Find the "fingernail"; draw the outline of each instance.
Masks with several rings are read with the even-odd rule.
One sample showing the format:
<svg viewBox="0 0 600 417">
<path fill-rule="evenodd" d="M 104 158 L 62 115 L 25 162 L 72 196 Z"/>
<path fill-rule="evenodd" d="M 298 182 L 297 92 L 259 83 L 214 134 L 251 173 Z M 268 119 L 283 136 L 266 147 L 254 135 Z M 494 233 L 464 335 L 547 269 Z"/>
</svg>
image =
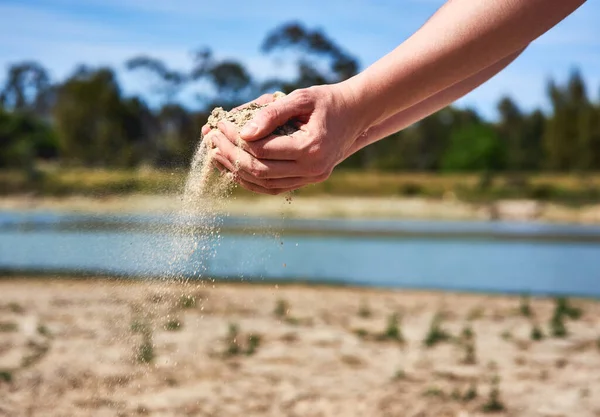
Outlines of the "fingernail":
<svg viewBox="0 0 600 417">
<path fill-rule="evenodd" d="M 255 122 L 250 122 L 245 125 L 242 129 L 240 133 L 241 137 L 249 137 L 254 135 L 258 130 L 258 126 Z"/>
</svg>

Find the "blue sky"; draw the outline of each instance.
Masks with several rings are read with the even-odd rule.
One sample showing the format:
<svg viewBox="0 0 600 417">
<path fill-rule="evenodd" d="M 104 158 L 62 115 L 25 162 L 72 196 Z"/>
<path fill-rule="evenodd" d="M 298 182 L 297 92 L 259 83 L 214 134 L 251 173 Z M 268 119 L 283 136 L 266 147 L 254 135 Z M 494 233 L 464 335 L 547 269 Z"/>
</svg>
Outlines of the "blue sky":
<svg viewBox="0 0 600 417">
<path fill-rule="evenodd" d="M 259 46 L 269 30 L 288 20 L 300 20 L 308 26 L 321 28 L 339 44 L 359 58 L 364 68 L 391 50 L 414 32 L 445 1 L 441 0 L 325 0 L 281 1 L 272 0 L 240 1 L 234 0 L 224 6 L 223 1 L 165 0 L 0 0 L 0 79 L 4 77 L 5 69 L 10 63 L 28 59 L 38 60 L 50 70 L 53 79 L 60 80 L 69 74 L 77 64 L 110 65 L 118 69 L 125 91 L 131 94 L 147 94 L 151 83 L 142 73 L 128 73 L 123 70 L 123 62 L 134 55 L 149 54 L 165 60 L 176 68 L 188 68 L 191 63 L 191 51 L 207 45 L 221 58 L 232 57 L 242 61 L 258 76 L 264 78 L 290 69 L 259 52 Z M 459 101 L 458 105 L 476 107 L 483 115 L 494 118 L 496 102 L 503 95 L 511 95 L 524 110 L 547 105 L 545 87 L 549 76 L 563 82 L 574 67 L 578 67 L 588 82 L 590 96 L 597 100 L 600 93 L 600 2 L 590 0 L 564 21 L 536 41 L 510 67 L 481 87 Z M 182 100 L 189 104 L 194 103 L 191 91 L 182 95 Z"/>
</svg>

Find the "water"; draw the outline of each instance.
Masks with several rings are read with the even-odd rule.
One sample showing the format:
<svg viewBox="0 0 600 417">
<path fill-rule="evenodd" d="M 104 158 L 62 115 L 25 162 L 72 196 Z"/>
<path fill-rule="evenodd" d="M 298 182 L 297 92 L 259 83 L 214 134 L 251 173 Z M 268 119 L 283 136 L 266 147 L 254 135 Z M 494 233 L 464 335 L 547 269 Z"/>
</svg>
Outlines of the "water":
<svg viewBox="0 0 600 417">
<path fill-rule="evenodd" d="M 219 219 L 223 226 L 217 251 L 196 250 L 182 257 L 173 266 L 173 236 L 165 233 L 168 228 L 156 226 L 169 220 L 163 216 L 81 216 L 56 213 L 28 213 L 1 212 L 0 217 L 0 270 L 31 271 L 160 276 L 175 271 L 189 277 L 198 275 L 239 280 L 325 281 L 383 287 L 405 287 L 547 294 L 559 293 L 600 297 L 600 227 L 514 223 L 320 220 L 278 220 L 235 218 Z M 274 237 L 274 231 L 282 231 L 281 239 Z"/>
</svg>

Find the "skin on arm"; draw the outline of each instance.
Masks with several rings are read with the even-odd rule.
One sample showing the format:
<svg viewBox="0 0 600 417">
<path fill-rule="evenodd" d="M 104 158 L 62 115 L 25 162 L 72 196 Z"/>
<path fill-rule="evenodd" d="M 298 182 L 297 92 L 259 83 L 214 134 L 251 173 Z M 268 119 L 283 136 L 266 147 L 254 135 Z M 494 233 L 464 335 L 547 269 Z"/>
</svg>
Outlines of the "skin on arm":
<svg viewBox="0 0 600 417">
<path fill-rule="evenodd" d="M 298 90 L 262 109 L 240 133 L 224 122 L 208 135 L 216 147 L 217 161 L 227 169 L 236 169 L 242 185 L 255 191 L 275 194 L 326 179 L 338 163 L 363 146 L 405 125 L 409 125 L 460 97 L 497 72 L 528 44 L 583 4 L 585 0 L 449 0 L 412 36 L 396 49 L 356 76 L 341 83 Z M 276 127 L 293 118 L 300 127 L 299 131 L 289 136 L 267 137 Z M 232 145 L 242 136 L 243 152 Z"/>
<path fill-rule="evenodd" d="M 385 138 L 390 135 L 402 130 L 438 111 L 444 108 L 465 95 L 487 81 L 505 68 L 517 58 L 524 50 L 521 50 L 510 55 L 487 68 L 462 81 L 461 81 L 406 109 L 401 111 L 380 123 L 371 127 L 357 138 L 350 149 L 350 153 L 346 157 L 373 143 Z"/>
<path fill-rule="evenodd" d="M 393 115 L 474 74 L 523 48 L 554 26 L 583 4 L 584 0 L 449 0 L 413 35 L 393 51 L 347 82 L 365 114 L 364 125 L 371 126 Z"/>
</svg>

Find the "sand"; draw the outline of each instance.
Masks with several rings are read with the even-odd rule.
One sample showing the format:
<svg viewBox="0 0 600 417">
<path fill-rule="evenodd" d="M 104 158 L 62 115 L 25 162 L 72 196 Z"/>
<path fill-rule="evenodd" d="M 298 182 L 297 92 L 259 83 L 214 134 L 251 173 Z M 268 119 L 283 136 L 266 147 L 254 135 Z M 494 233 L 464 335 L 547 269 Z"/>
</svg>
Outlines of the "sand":
<svg viewBox="0 0 600 417">
<path fill-rule="evenodd" d="M 548 338 L 548 323 L 555 303 L 550 299 L 533 299 L 530 305 L 546 338 L 538 342 L 530 340 L 531 319 L 520 315 L 518 297 L 426 292 L 316 287 L 233 284 L 164 286 L 160 283 L 81 280 L 11 279 L 0 282 L 0 416 L 222 416 L 483 416 L 494 376 L 499 376 L 499 401 L 505 408 L 498 416 L 600 416 L 600 302 L 573 299 L 571 303 L 584 311 L 581 319 L 567 321 L 568 336 L 564 339 Z M 434 314 L 443 313 L 442 329 L 457 338 L 428 348 L 422 345 Z M 404 343 L 382 336 L 393 313 L 401 315 L 400 330 Z M 466 358 L 469 340 L 460 334 L 467 324 L 473 330 L 474 357 Z M 468 401 L 469 388 L 476 387 L 477 397 Z M 232 325 L 238 329 L 235 341 L 228 336 Z M 152 341 L 142 352 L 144 341 Z"/>
</svg>

